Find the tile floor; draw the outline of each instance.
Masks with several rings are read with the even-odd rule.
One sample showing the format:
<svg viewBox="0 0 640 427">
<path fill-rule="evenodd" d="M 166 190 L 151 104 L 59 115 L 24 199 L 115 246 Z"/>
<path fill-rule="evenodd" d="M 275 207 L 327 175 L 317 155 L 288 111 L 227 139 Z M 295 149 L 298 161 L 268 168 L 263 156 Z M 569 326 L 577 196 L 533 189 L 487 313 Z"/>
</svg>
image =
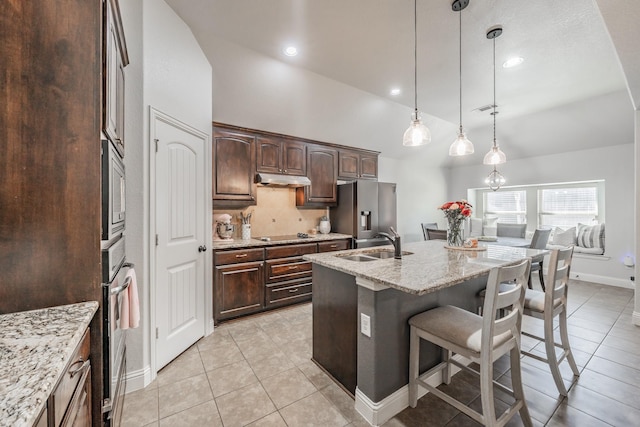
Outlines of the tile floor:
<svg viewBox="0 0 640 427">
<path fill-rule="evenodd" d="M 156 380 L 147 388 L 127 394 L 123 415 L 123 426 L 323 426 L 368 426 L 354 409 L 354 401 L 311 362 L 311 304 L 305 304 L 222 324 L 211 335 L 202 339 L 159 372 Z M 640 426 L 640 329 L 630 323 L 634 306 L 632 290 L 572 281 L 569 296 L 569 330 L 571 344 L 582 376 L 571 386 L 568 399 L 559 396 L 548 368 L 543 363 L 523 356 L 522 369 L 525 392 L 534 426 Z M 430 394 L 420 400 L 417 409 L 408 408 L 386 423 L 384 427 L 435 426 L 473 426 L 477 424 L 465 415 Z M 461 371 L 446 388 L 449 393 L 479 409 L 479 385 L 474 377 Z M 501 382 L 510 385 L 509 361 L 505 358 L 496 362 L 496 375 Z M 544 346 L 523 336 L 523 347 L 543 354 Z M 537 319 L 528 319 L 523 327 L 529 330 L 539 329 L 541 324 Z M 567 365 L 563 363 L 563 376 L 568 387 L 573 376 Z M 517 415 L 509 425 L 522 425 Z M 507 403 L 509 398 L 496 394 Z"/>
</svg>

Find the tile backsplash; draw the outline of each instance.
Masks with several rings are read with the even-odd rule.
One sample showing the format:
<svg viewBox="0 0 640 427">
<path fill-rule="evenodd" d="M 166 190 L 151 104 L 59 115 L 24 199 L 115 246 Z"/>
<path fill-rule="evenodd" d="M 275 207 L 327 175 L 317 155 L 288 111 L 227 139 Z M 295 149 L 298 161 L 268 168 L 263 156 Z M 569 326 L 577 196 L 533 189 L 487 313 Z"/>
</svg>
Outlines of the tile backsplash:
<svg viewBox="0 0 640 427">
<path fill-rule="evenodd" d="M 237 227 L 233 238 L 238 240 L 241 236 L 241 228 L 240 211 L 245 215 L 252 212 L 251 221 L 251 237 L 286 235 L 295 234 L 299 232 L 308 232 L 312 229 L 317 227 L 322 216 L 328 214 L 326 209 L 298 209 L 295 204 L 295 188 L 284 188 L 257 186 L 257 205 L 239 209 L 234 208 L 226 209 L 216 209 L 214 201 L 213 215 L 225 213 L 232 215 L 232 222 Z"/>
</svg>

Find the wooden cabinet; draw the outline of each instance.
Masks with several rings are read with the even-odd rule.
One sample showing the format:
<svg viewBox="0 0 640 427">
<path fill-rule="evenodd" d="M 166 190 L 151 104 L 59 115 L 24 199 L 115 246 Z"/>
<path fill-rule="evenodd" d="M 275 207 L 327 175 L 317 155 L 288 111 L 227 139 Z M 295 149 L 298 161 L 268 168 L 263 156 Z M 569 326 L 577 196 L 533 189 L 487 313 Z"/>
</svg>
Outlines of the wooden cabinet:
<svg viewBox="0 0 640 427">
<path fill-rule="evenodd" d="M 215 268 L 214 279 L 214 320 L 217 321 L 231 318 L 260 311 L 264 308 L 264 249 L 254 249 L 237 250 L 225 251 L 217 251 L 214 255 Z"/>
<path fill-rule="evenodd" d="M 87 330 L 75 351 L 64 373 L 55 388 L 48 401 L 49 415 L 49 425 L 54 427 L 63 426 L 91 426 L 91 381 L 90 344 L 89 331 Z"/>
<path fill-rule="evenodd" d="M 306 175 L 306 144 L 297 141 L 283 140 L 275 137 L 261 136 L 257 136 L 257 163 L 256 168 L 257 172 L 290 175 L 297 175 L 302 176 Z"/>
<path fill-rule="evenodd" d="M 266 249 L 266 269 L 267 273 L 265 279 L 265 308 L 272 308 L 310 300 L 312 295 L 312 263 L 303 259 L 301 255 L 318 252 L 317 243 L 309 243 L 270 247 Z"/>
<path fill-rule="evenodd" d="M 339 150 L 339 158 L 338 179 L 377 179 L 378 173 L 378 155 L 355 151 L 353 150 Z"/>
<path fill-rule="evenodd" d="M 307 147 L 307 175 L 312 184 L 302 188 L 298 188 L 296 192 L 296 205 L 300 207 L 318 207 L 335 206 L 337 203 L 337 181 L 338 159 L 338 151 L 333 148 L 312 144 Z"/>
<path fill-rule="evenodd" d="M 247 206 L 256 204 L 256 186 L 255 181 L 256 147 L 255 138 L 252 134 L 222 130 L 214 128 L 213 147 L 213 200 L 214 206 Z"/>
<path fill-rule="evenodd" d="M 124 87 L 125 83 L 124 68 L 129 62 L 117 0 L 107 0 L 104 15 L 105 34 L 104 39 L 104 66 L 105 70 L 103 91 L 103 129 L 105 134 L 116 146 L 122 155 L 124 155 L 124 130 L 125 110 Z"/>
<path fill-rule="evenodd" d="M 342 250 L 346 250 L 351 248 L 351 241 L 348 239 L 341 240 L 335 240 L 324 242 L 318 242 L 318 252 L 322 253 L 323 252 L 337 251 Z"/>
</svg>

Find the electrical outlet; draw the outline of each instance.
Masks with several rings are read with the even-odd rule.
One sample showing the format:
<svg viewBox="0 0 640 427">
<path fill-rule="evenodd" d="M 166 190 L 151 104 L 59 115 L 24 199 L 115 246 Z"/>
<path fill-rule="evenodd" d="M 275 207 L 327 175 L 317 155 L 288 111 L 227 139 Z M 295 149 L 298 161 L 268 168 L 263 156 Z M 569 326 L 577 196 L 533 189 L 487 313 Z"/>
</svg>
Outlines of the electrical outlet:
<svg viewBox="0 0 640 427">
<path fill-rule="evenodd" d="M 630 280 L 633 281 L 635 281 L 635 276 L 630 276 Z"/>
<path fill-rule="evenodd" d="M 367 315 L 363 313 L 361 313 L 361 333 L 367 337 L 371 337 L 371 327 L 370 316 Z"/>
</svg>

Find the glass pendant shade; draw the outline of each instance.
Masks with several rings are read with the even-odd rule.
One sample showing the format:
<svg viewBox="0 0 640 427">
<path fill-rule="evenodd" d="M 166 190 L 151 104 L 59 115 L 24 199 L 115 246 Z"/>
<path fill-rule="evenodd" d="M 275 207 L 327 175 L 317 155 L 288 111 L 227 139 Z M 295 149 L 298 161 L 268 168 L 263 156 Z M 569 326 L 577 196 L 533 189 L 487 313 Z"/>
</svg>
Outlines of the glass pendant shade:
<svg viewBox="0 0 640 427">
<path fill-rule="evenodd" d="M 457 138 L 451 145 L 449 149 L 449 156 L 462 156 L 472 154 L 474 153 L 474 147 L 471 141 L 468 140 L 465 133 L 461 130 Z"/>
<path fill-rule="evenodd" d="M 422 123 L 419 113 L 416 111 L 413 116 L 412 121 L 409 127 L 405 132 L 403 136 L 403 146 L 419 146 L 427 144 L 431 142 L 431 133 L 429 129 Z"/>
<path fill-rule="evenodd" d="M 496 170 L 495 165 L 494 168 L 490 173 L 485 180 L 485 182 L 491 190 L 496 191 L 502 187 L 506 182 L 506 180 L 502 174 Z"/>
<path fill-rule="evenodd" d="M 505 153 L 501 150 L 497 144 L 494 144 L 489 152 L 485 156 L 483 160 L 483 164 L 490 165 L 494 165 L 501 164 L 506 162 L 506 157 Z"/>
</svg>

